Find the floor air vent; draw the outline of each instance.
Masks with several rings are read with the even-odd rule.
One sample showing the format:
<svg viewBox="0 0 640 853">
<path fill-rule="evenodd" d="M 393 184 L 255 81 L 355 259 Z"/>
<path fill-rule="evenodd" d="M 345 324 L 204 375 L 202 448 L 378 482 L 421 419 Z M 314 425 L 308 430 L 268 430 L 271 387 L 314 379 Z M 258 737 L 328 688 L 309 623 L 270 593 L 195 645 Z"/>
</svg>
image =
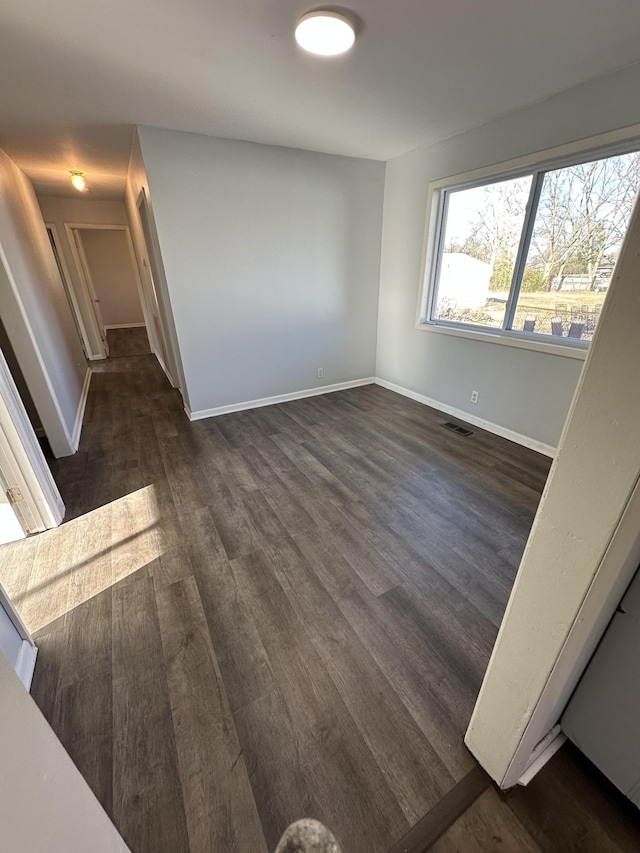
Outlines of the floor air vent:
<svg viewBox="0 0 640 853">
<path fill-rule="evenodd" d="M 473 434 L 473 431 L 472 431 L 452 422 L 445 422 L 443 425 L 444 427 L 457 434 L 462 436 L 467 437 Z"/>
</svg>

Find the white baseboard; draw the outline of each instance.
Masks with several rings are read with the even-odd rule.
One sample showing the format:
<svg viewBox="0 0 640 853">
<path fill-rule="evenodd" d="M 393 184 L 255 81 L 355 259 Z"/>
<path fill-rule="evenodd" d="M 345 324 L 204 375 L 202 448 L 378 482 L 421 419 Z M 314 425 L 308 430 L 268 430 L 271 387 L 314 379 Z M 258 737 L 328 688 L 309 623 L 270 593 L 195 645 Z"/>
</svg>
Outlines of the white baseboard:
<svg viewBox="0 0 640 853">
<path fill-rule="evenodd" d="M 185 412 L 191 421 L 262 407 L 370 384 L 374 383 L 442 412 L 548 456 L 554 458 L 557 448 L 501 426 L 398 385 L 376 377 L 368 377 L 356 380 L 264 398 L 209 409 L 192 411 L 185 405 Z"/>
<path fill-rule="evenodd" d="M 376 378 L 375 383 L 379 385 L 444 413 L 455 417 L 467 423 L 471 424 L 552 458 L 555 457 L 557 448 L 499 425 L 473 415 L 469 413 L 423 395 L 383 379 Z"/>
<path fill-rule="evenodd" d="M 146 323 L 142 322 L 138 323 L 114 324 L 105 324 L 104 327 L 105 330 L 116 329 L 129 328 L 133 328 L 146 327 Z"/>
<path fill-rule="evenodd" d="M 306 389 L 281 395 L 253 400 L 240 403 L 192 412 L 185 406 L 185 412 L 191 421 L 262 407 L 273 405 L 305 398 L 376 383 L 374 376 L 361 379 L 329 385 L 311 389 Z"/>
<path fill-rule="evenodd" d="M 88 395 L 91 378 L 91 370 L 87 368 L 75 421 L 72 437 L 72 445 L 74 454 L 78 450 L 83 421 Z"/>
</svg>

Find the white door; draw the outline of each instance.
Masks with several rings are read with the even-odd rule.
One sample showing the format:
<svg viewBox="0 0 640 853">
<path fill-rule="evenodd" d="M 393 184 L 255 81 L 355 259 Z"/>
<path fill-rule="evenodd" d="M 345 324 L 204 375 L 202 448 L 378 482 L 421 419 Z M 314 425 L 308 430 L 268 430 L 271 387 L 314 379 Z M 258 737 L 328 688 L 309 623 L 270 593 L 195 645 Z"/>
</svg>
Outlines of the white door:
<svg viewBox="0 0 640 853">
<path fill-rule="evenodd" d="M 58 526 L 62 522 L 65 510 L 63 502 L 1 350 L 0 353 L 0 487 L 18 519 L 23 530 L 28 534 L 34 533 Z"/>
<path fill-rule="evenodd" d="M 65 223 L 65 236 L 71 251 L 77 275 L 77 282 L 71 274 L 67 266 L 56 227 L 53 223 L 47 223 L 46 227 L 51 245 L 54 258 L 70 304 L 78 332 L 87 358 L 91 360 L 106 358 L 106 354 L 94 308 L 94 304 L 84 278 L 80 260 L 71 228 Z"/>
<path fill-rule="evenodd" d="M 65 292 L 67 299 L 74 321 L 74 323 L 86 357 L 90 357 L 91 349 L 86 330 L 83 321 L 81 312 L 76 297 L 70 284 L 66 269 L 58 247 L 54 225 L 46 224 L 47 233 L 56 264 Z"/>
<path fill-rule="evenodd" d="M 93 282 L 82 241 L 80 229 L 74 227 L 71 230 L 73 241 L 77 254 L 79 272 L 85 284 L 90 297 L 91 303 L 102 342 L 105 355 L 107 357 L 109 352 L 104 321 L 100 307 L 100 300 L 97 295 Z"/>
<path fill-rule="evenodd" d="M 0 545 L 6 544 L 12 542 L 25 538 L 26 534 L 21 521 L 14 509 L 14 505 L 10 499 L 12 492 L 2 476 L 2 472 L 0 470 Z"/>
</svg>

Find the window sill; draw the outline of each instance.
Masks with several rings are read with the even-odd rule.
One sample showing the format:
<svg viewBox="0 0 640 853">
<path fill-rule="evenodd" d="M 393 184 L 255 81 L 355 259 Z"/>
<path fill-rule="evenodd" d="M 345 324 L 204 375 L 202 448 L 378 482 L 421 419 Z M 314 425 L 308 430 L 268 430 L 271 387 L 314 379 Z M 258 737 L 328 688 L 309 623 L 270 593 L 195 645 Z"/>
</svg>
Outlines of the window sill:
<svg viewBox="0 0 640 853">
<path fill-rule="evenodd" d="M 494 344 L 530 350 L 580 360 L 585 360 L 589 348 L 580 345 L 579 343 L 573 344 L 568 343 L 564 344 L 554 342 L 548 337 L 538 340 L 533 339 L 529 336 L 522 336 L 516 332 L 494 331 L 474 329 L 463 329 L 433 322 L 418 322 L 415 327 L 420 330 Z"/>
</svg>

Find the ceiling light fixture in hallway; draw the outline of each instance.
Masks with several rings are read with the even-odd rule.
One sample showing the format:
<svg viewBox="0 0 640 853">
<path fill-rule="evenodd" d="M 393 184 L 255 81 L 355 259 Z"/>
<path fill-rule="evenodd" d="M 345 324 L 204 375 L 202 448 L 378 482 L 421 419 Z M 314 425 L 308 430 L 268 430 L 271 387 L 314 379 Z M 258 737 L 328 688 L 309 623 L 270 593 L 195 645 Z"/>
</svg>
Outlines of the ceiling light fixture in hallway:
<svg viewBox="0 0 640 853">
<path fill-rule="evenodd" d="M 80 192 L 85 191 L 86 187 L 86 180 L 82 172 L 77 170 L 72 170 L 70 173 L 71 177 L 70 180 L 74 187 Z"/>
</svg>

